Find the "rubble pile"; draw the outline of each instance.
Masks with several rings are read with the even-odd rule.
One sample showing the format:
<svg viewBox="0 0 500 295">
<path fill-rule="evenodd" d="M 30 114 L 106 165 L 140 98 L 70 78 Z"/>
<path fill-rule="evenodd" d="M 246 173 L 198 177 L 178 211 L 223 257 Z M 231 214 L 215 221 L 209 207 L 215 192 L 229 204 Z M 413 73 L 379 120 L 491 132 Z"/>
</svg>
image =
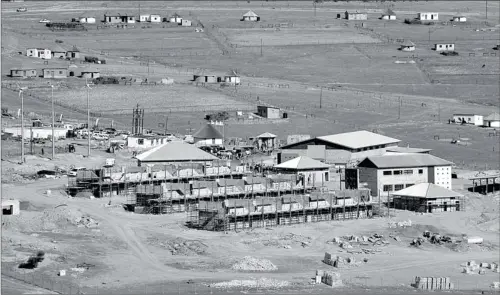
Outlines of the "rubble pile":
<svg viewBox="0 0 500 295">
<path fill-rule="evenodd" d="M 484 262 L 477 264 L 475 261 L 471 260 L 464 264 L 462 269 L 462 273 L 469 274 L 478 274 L 482 275 L 485 274 L 488 269 L 495 273 L 499 273 L 500 271 L 499 266 L 498 264 L 494 262 L 490 263 L 486 263 Z"/>
<path fill-rule="evenodd" d="M 362 237 L 351 235 L 340 237 L 334 237 L 332 241 L 327 241 L 328 244 L 338 244 L 341 248 L 346 249 L 352 249 L 354 245 L 370 245 L 370 242 L 373 246 L 377 245 L 381 246 L 390 244 L 383 236 L 376 233 L 370 236 L 360 236 Z M 400 240 L 399 237 L 389 236 L 398 241 Z"/>
<path fill-rule="evenodd" d="M 453 243 L 457 242 L 456 240 L 451 237 L 447 236 L 442 236 L 438 233 L 432 233 L 428 231 L 424 231 L 423 236 L 423 238 L 419 237 L 415 239 L 414 238 L 410 244 L 410 245 L 415 246 L 420 246 L 426 242 L 428 242 L 431 244 L 437 244 L 439 245 L 447 243 Z"/>
<path fill-rule="evenodd" d="M 323 261 L 325 264 L 338 268 L 342 268 L 354 266 L 360 266 L 361 262 L 360 261 L 356 261 L 354 257 L 349 257 L 345 258 L 337 255 L 332 255 L 331 253 L 325 252 L 325 255 Z M 363 259 L 364 262 L 368 261 L 367 259 Z"/>
<path fill-rule="evenodd" d="M 272 262 L 266 259 L 259 259 L 249 256 L 245 256 L 242 260 L 234 264 L 231 268 L 232 270 L 243 271 L 274 271 L 278 269 Z"/>
<path fill-rule="evenodd" d="M 323 283 L 329 286 L 334 287 L 339 287 L 343 285 L 343 283 L 341 279 L 340 278 L 340 274 L 336 272 L 329 271 L 317 270 L 316 272 L 316 276 L 314 280 L 314 283 L 318 284 L 319 283 Z"/>
<path fill-rule="evenodd" d="M 185 256 L 198 255 L 202 255 L 206 253 L 208 246 L 200 241 L 194 240 L 187 240 L 179 238 L 175 238 L 166 242 L 160 241 L 159 246 L 166 248 L 170 251 L 172 255 L 180 255 Z"/>
<path fill-rule="evenodd" d="M 411 227 L 412 225 L 411 219 L 407 221 L 397 222 L 388 222 L 389 228 L 396 228 L 400 227 L 402 228 Z"/>
<path fill-rule="evenodd" d="M 275 289 L 284 288 L 290 286 L 290 284 L 288 281 L 284 281 L 272 279 L 265 278 L 261 278 L 257 280 L 235 280 L 217 283 L 208 286 L 221 289 L 236 288 L 256 288 L 271 289 Z"/>
<path fill-rule="evenodd" d="M 75 224 L 79 227 L 94 228 L 99 226 L 99 223 L 94 220 L 90 217 L 86 216 L 82 216 L 80 217 L 75 219 Z"/>
</svg>

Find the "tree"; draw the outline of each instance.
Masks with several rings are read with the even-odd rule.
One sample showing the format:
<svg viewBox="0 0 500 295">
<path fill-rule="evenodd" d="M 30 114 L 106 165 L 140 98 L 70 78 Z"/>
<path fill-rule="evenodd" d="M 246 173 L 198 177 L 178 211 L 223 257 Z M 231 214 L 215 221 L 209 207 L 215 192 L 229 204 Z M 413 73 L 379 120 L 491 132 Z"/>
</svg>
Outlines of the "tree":
<svg viewBox="0 0 500 295">
<path fill-rule="evenodd" d="M 210 121 L 225 121 L 229 119 L 229 115 L 228 112 L 224 111 L 223 112 L 219 112 L 211 114 L 209 114 L 205 115 L 205 120 Z"/>
</svg>

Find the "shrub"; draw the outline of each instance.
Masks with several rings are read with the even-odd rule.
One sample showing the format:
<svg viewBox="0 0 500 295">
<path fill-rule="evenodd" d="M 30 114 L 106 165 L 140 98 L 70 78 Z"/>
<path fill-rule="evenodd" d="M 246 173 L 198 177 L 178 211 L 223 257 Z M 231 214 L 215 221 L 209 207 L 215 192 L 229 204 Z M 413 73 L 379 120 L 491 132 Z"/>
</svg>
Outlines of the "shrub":
<svg viewBox="0 0 500 295">
<path fill-rule="evenodd" d="M 29 269 L 33 269 L 37 267 L 39 263 L 43 261 L 45 253 L 42 251 L 38 251 L 37 255 L 28 258 L 27 262 L 19 264 L 19 268 Z"/>
<path fill-rule="evenodd" d="M 207 114 L 205 117 L 205 120 L 210 121 L 224 121 L 229 119 L 229 115 L 228 112 L 224 111 L 223 112 L 219 112 L 211 114 Z"/>
<path fill-rule="evenodd" d="M 410 19 L 406 18 L 404 21 L 405 24 L 411 24 L 409 25 L 418 24 L 422 24 L 422 22 L 420 20 L 416 19 Z"/>
<path fill-rule="evenodd" d="M 459 53 L 455 51 L 452 51 L 448 52 L 441 52 L 441 55 L 448 56 L 458 56 L 459 54 Z"/>
</svg>

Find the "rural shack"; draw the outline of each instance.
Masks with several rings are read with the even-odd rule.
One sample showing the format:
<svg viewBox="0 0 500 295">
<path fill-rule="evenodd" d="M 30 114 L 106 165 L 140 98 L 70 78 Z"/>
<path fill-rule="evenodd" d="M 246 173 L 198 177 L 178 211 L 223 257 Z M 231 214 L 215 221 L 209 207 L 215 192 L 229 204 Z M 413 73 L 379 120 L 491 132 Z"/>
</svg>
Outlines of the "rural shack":
<svg viewBox="0 0 500 295">
<path fill-rule="evenodd" d="M 467 20 L 468 19 L 464 16 L 453 16 L 453 17 L 452 21 L 455 22 L 466 22 Z"/>
<path fill-rule="evenodd" d="M 423 20 L 438 20 L 439 16 L 439 14 L 434 12 L 422 12 L 417 14 L 417 19 L 422 21 Z"/>
<path fill-rule="evenodd" d="M 51 51 L 50 49 L 40 48 L 28 48 L 27 51 L 27 56 L 30 57 L 35 57 L 43 59 L 51 59 L 52 56 Z"/>
<path fill-rule="evenodd" d="M 176 13 L 169 18 L 169 22 L 172 23 L 182 24 L 182 17 Z"/>
<path fill-rule="evenodd" d="M 260 21 L 260 17 L 257 14 L 250 10 L 251 11 L 249 11 L 243 15 L 241 21 Z"/>
<path fill-rule="evenodd" d="M 43 74 L 43 78 L 67 78 L 68 76 L 68 68 L 44 68 L 46 69 L 42 69 Z"/>
<path fill-rule="evenodd" d="M 396 209 L 408 210 L 410 211 L 430 213 L 439 212 L 447 212 L 460 211 L 460 199 L 463 195 L 460 194 L 453 191 L 431 183 L 419 183 L 393 193 L 394 201 L 394 205 Z"/>
<path fill-rule="evenodd" d="M 416 48 L 414 43 L 413 42 L 409 40 L 405 40 L 401 45 L 400 50 L 403 51 L 415 51 Z"/>
<path fill-rule="evenodd" d="M 455 49 L 455 44 L 453 43 L 437 43 L 435 44 L 434 45 L 434 50 L 439 52 L 444 51 L 454 51 Z"/>
<path fill-rule="evenodd" d="M 271 119 L 279 119 L 280 117 L 280 109 L 275 107 L 267 106 L 262 106 L 262 105 L 257 107 L 257 115 L 259 115 L 261 117 Z"/>
<path fill-rule="evenodd" d="M 350 20 L 367 20 L 367 14 L 365 13 L 355 12 L 351 12 L 345 11 L 345 19 Z"/>
<path fill-rule="evenodd" d="M 492 127 L 499 128 L 500 126 L 500 114 L 498 113 L 493 113 L 483 118 L 484 126 L 487 127 Z"/>
<path fill-rule="evenodd" d="M 396 20 L 396 14 L 391 9 L 387 9 L 387 11 L 382 14 L 381 19 L 384 20 Z"/>
<path fill-rule="evenodd" d="M 19 215 L 20 213 L 20 204 L 19 200 L 16 200 L 11 199 L 7 200 L 3 200 L 1 201 L 2 205 L 2 215 Z"/>
<path fill-rule="evenodd" d="M 10 69 L 10 76 L 13 77 L 19 77 L 24 78 L 37 77 L 37 70 L 35 69 Z"/>
<path fill-rule="evenodd" d="M 227 73 L 224 78 L 224 82 L 226 83 L 240 85 L 240 77 L 235 71 L 231 71 Z"/>
<path fill-rule="evenodd" d="M 83 78 L 87 78 L 92 79 L 100 77 L 100 71 L 96 69 L 92 68 L 86 68 L 81 71 L 81 77 Z"/>
</svg>

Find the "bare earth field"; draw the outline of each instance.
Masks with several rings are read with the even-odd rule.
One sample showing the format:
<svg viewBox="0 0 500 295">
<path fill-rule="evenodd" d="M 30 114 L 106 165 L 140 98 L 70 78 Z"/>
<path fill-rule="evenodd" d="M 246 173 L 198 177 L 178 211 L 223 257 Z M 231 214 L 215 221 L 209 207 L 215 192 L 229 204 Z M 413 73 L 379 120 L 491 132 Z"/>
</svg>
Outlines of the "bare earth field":
<svg viewBox="0 0 500 295">
<path fill-rule="evenodd" d="M 314 136 L 364 129 L 400 139 L 402 145 L 432 149 L 434 155 L 450 160 L 473 176 L 477 171 L 500 169 L 498 136 L 491 136 L 493 129 L 447 124 L 453 113 L 473 113 L 486 116 L 499 109 L 499 51 L 491 49 L 499 42 L 499 2 L 488 1 L 488 19 L 485 18 L 484 4 L 476 1 L 446 1 L 379 3 L 323 3 L 314 8 L 310 2 L 291 1 L 269 2 L 155 2 L 141 1 L 141 13 L 178 14 L 193 21 L 193 27 L 173 27 L 167 24 L 136 24 L 125 29 L 90 25 L 82 32 L 53 32 L 37 21 L 43 18 L 63 22 L 86 13 L 100 20 L 107 10 L 138 14 L 137 4 L 130 1 L 48 2 L 24 2 L 29 12 L 17 14 L 18 3 L 2 3 L 2 105 L 15 113 L 20 107 L 17 85 L 29 87 L 25 95 L 25 112 L 50 120 L 50 90 L 44 87 L 53 82 L 56 112 L 69 121 L 86 122 L 86 96 L 85 80 L 73 77 L 59 81 L 39 78 L 21 80 L 7 77 L 10 68 L 25 67 L 37 69 L 69 65 L 68 61 L 50 60 L 46 66 L 41 60 L 24 56 L 27 47 L 52 47 L 58 39 L 67 48 L 78 47 L 82 54 L 106 59 L 106 64 L 93 65 L 103 74 L 135 80 L 159 81 L 167 76 L 175 81 L 173 85 L 142 86 L 138 83 L 94 86 L 90 93 L 92 121 L 99 117 L 100 124 L 130 130 L 131 109 L 138 104 L 146 109 L 145 127 L 157 130 L 168 116 L 168 131 L 186 134 L 203 126 L 205 113 L 228 111 L 232 117 L 225 128 L 225 136 L 247 138 L 268 131 L 284 140 L 288 134 L 310 134 Z M 404 211 L 391 211 L 391 218 L 329 222 L 241 232 L 217 233 L 188 229 L 185 225 L 187 214 L 156 216 L 127 213 L 123 209 L 124 196 L 93 200 L 69 198 L 64 191 L 67 178 L 33 180 L 33 174 L 39 170 L 72 165 L 90 167 L 101 166 L 110 155 L 96 148 L 91 158 L 86 158 L 86 143 L 77 141 L 77 154 L 59 154 L 53 162 L 43 157 L 29 156 L 25 165 L 17 165 L 20 142 L 2 141 L 2 198 L 16 198 L 30 203 L 20 216 L 2 216 L 2 293 L 39 292 L 33 285 L 65 294 L 87 293 L 155 294 L 331 294 L 331 288 L 308 284 L 316 269 L 329 269 L 321 260 L 325 252 L 354 256 L 357 261 L 367 258 L 368 262 L 358 267 L 339 270 L 345 286 L 335 291 L 344 294 L 414 294 L 409 284 L 417 276 L 451 277 L 460 294 L 488 294 L 492 281 L 498 281 L 498 274 L 488 271 L 483 275 L 462 274 L 462 264 L 469 260 L 499 263 L 499 193 L 485 196 L 468 192 L 466 176 L 454 179 L 456 190 L 466 195 L 466 211 L 420 215 Z M 390 238 L 388 246 L 376 246 L 377 254 L 349 254 L 331 241 L 335 236 L 371 234 L 398 235 L 400 242 Z M 408 245 L 425 230 L 458 237 L 463 234 L 483 237 L 486 243 L 456 248 L 428 244 L 418 249 Z M 202 72 L 221 75 L 234 68 L 240 73 L 242 84 L 236 88 L 192 84 L 193 73 Z M 262 103 L 280 106 L 289 118 L 273 121 L 235 120 L 237 110 L 249 112 Z M 260 272 L 238 272 L 231 268 L 248 255 L 271 261 L 278 270 Z M 438 11 L 441 19 L 433 25 L 405 25 L 402 20 L 415 16 L 418 11 Z M 16 267 L 39 250 L 45 251 L 46 258 L 35 271 L 23 270 Z M 444 57 L 431 49 L 435 42 L 455 42 L 459 56 Z M 220 289 L 206 285 L 233 280 L 254 280 L 254 287 Z M 367 11 L 369 20 L 361 22 L 336 19 L 336 15 L 347 10 Z M 129 151 L 115 153 L 117 165 L 136 165 Z M 418 48 L 412 53 L 400 52 L 398 39 L 411 39 Z M 257 23 L 240 23 L 241 15 L 251 9 L 263 19 Z M 390 4 L 399 20 L 389 22 L 376 19 Z M 413 226 L 405 229 L 389 229 L 388 221 L 412 220 Z M 468 17 L 467 24 L 442 24 L 458 12 Z M 19 120 L 2 119 L 2 126 L 20 124 Z M 450 140 L 464 138 L 468 145 L 452 145 Z M 93 265 L 88 269 L 70 270 L 83 262 Z M 288 284 L 276 291 L 269 286 L 284 282 Z M 81 225 L 82 216 L 98 223 Z M 199 20 L 205 32 L 194 32 Z M 67 269 L 66 277 L 56 276 L 60 269 Z M 82 69 L 87 66 L 77 61 L 73 67 Z M 184 246 L 174 252 L 175 244 Z"/>
</svg>

